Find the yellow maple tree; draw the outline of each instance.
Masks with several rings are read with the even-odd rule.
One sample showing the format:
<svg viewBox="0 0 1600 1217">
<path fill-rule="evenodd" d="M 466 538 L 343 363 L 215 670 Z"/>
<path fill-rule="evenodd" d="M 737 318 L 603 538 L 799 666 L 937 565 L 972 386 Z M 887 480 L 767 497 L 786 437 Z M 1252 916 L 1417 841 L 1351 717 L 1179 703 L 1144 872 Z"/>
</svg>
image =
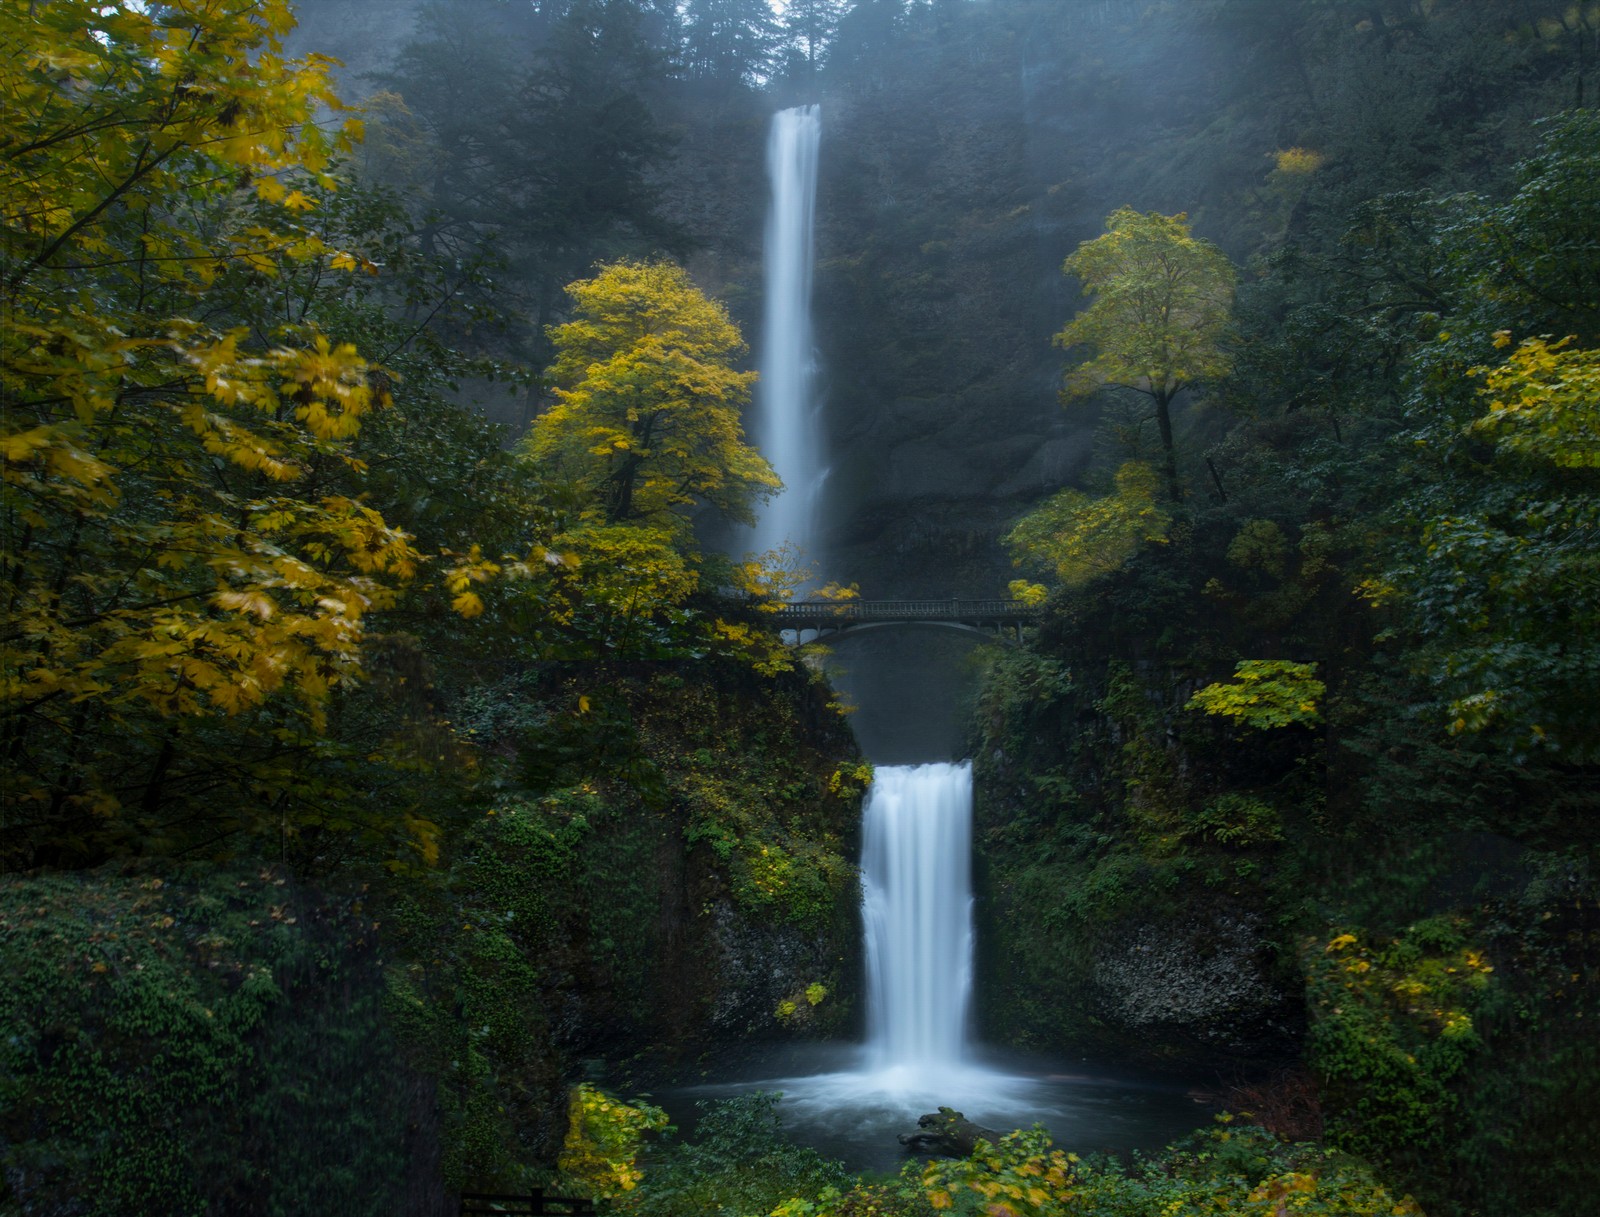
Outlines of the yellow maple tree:
<svg viewBox="0 0 1600 1217">
<path fill-rule="evenodd" d="M 367 615 L 390 606 L 424 561 L 413 540 L 333 475 L 360 471 L 350 441 L 388 397 L 357 350 L 303 322 L 264 332 L 239 320 L 221 286 L 239 274 L 267 280 L 310 260 L 336 276 L 373 270 L 358 253 L 332 245 L 315 224 L 316 198 L 334 188 L 331 159 L 360 133 L 331 88 L 325 57 L 285 58 L 281 40 L 294 24 L 287 0 L 174 0 L 170 3 L 0 2 L 0 101 L 8 118 L 0 144 L 0 385 L 5 409 L 0 431 L 0 594 L 0 720 L 7 766 L 5 817 L 12 862 L 96 852 L 107 839 L 164 837 L 155 823 L 175 774 L 244 763 L 219 735 L 203 762 L 193 750 L 208 726 L 254 714 L 261 764 L 233 776 L 269 809 L 305 780 L 282 762 L 292 740 L 320 734 L 332 691 L 360 677 Z"/>
</svg>

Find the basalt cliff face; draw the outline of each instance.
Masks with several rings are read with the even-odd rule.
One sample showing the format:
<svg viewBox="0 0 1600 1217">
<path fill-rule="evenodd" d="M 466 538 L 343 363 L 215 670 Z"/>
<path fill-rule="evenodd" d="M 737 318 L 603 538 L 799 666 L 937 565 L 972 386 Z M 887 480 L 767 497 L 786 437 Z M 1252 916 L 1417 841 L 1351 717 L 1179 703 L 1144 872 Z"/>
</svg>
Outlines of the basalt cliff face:
<svg viewBox="0 0 1600 1217">
<path fill-rule="evenodd" d="M 814 300 L 819 402 L 828 472 L 817 553 L 828 577 L 860 584 L 865 595 L 998 595 L 1012 574 L 998 540 L 1029 503 L 1077 479 L 1093 456 L 1093 413 L 1062 410 L 1057 398 L 1063 356 L 1050 342 L 1075 307 L 1073 286 L 1060 273 L 1061 260 L 1121 202 L 1177 207 L 1190 178 L 1169 172 L 1158 189 L 1110 147 L 1136 116 L 1153 138 L 1170 139 L 1216 101 L 1191 66 L 1192 39 L 1152 38 L 1138 65 L 1107 66 L 1141 20 L 1132 6 L 1098 5 L 1074 23 L 1017 13 L 986 24 L 973 14 L 956 40 L 906 46 L 888 71 L 894 87 L 840 69 L 805 88 L 782 86 L 776 96 L 709 90 L 693 81 L 660 84 L 649 96 L 670 149 L 650 172 L 661 218 L 680 238 L 674 249 L 701 286 L 727 303 L 759 359 L 767 122 L 774 108 L 819 101 L 823 122 Z M 352 98 L 368 95 L 395 64 L 422 4 L 378 5 L 369 0 L 307 0 L 290 49 L 323 51 L 345 60 L 341 84 Z M 536 406 L 501 389 L 479 385 L 467 396 L 497 420 L 524 427 Z M 1139 84 L 1146 70 L 1164 82 L 1154 99 Z M 651 243 L 636 239 L 616 252 L 648 255 Z"/>
<path fill-rule="evenodd" d="M 1504 6 L 1455 6 L 1427 18 L 1339 21 L 1244 4 L 1154 6 L 1129 0 L 991 2 L 910 7 L 871 49 L 840 42 L 817 74 L 771 80 L 768 90 L 698 77 L 658 52 L 593 77 L 636 102 L 654 125 L 646 175 L 655 218 L 592 236 L 593 249 L 560 254 L 579 273 L 594 259 L 665 254 L 684 260 L 701 286 L 728 304 L 759 359 L 767 123 L 777 108 L 819 102 L 823 120 L 814 301 L 820 410 L 829 472 L 816 554 L 828 577 L 860 584 L 865 595 L 997 595 L 1014 573 L 998 539 L 1039 497 L 1080 481 L 1100 448 L 1147 458 L 1156 449 L 1148 418 L 1102 419 L 1100 405 L 1057 401 L 1066 354 L 1050 342 L 1082 304 L 1061 262 L 1118 207 L 1186 214 L 1196 234 L 1219 244 L 1240 267 L 1365 198 L 1437 179 L 1441 188 L 1491 188 L 1493 181 L 1452 171 L 1441 130 L 1497 175 L 1528 145 L 1530 116 L 1566 103 L 1551 80 L 1478 61 L 1491 43 L 1503 57 L 1530 53 L 1503 37 Z M 291 48 L 340 56 L 342 88 L 356 99 L 384 86 L 425 7 L 419 0 L 304 0 Z M 1216 424 L 1203 391 L 1176 401 L 1181 460 L 1196 487 L 1212 485 L 1201 460 Z M 480 384 L 463 393 L 493 417 L 522 429 L 539 407 L 528 395 Z M 1315 180 L 1280 173 L 1276 155 L 1302 140 L 1314 141 Z M 536 32 L 528 46 L 493 47 L 504 72 L 536 62 Z M 1471 106 L 1451 104 L 1466 64 L 1481 74 Z M 559 283 L 540 284 L 535 329 L 559 306 Z M 524 23 L 537 32 L 565 9 L 548 4 Z M 659 13 L 630 28 L 662 39 Z M 491 231 L 496 215 L 472 220 Z"/>
</svg>

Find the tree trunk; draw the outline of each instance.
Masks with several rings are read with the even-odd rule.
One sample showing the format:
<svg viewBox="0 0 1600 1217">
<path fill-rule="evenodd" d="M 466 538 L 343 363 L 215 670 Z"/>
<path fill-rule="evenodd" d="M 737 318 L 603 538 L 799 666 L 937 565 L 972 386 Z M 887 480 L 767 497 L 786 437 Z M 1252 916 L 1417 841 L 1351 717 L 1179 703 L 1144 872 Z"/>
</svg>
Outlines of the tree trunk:
<svg viewBox="0 0 1600 1217">
<path fill-rule="evenodd" d="M 1175 502 L 1182 501 L 1182 492 L 1177 471 L 1174 440 L 1170 409 L 1170 403 L 1175 393 L 1167 391 L 1159 391 L 1154 394 L 1159 431 L 1164 453 L 1165 474 L 1171 499 Z"/>
<path fill-rule="evenodd" d="M 623 523 L 633 517 L 633 493 L 638 471 L 642 462 L 637 455 L 630 453 L 622 461 L 608 479 L 606 519 L 609 524 Z"/>
</svg>

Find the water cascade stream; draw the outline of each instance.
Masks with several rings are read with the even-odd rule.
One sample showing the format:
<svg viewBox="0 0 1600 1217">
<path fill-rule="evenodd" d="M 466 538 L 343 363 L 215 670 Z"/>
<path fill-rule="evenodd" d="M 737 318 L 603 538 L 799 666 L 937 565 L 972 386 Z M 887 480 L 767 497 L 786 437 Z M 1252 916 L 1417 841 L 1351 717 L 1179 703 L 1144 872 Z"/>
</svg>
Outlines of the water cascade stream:
<svg viewBox="0 0 1600 1217">
<path fill-rule="evenodd" d="M 757 552 L 775 549 L 787 543 L 804 552 L 810 549 L 815 529 L 817 500 L 826 475 L 817 428 L 815 392 L 815 358 L 811 321 L 814 216 L 821 126 L 820 107 L 812 105 L 783 110 L 773 117 L 767 151 L 771 199 L 765 243 L 765 296 L 755 441 L 784 483 L 785 489 L 771 500 L 759 516 L 753 540 Z"/>
<path fill-rule="evenodd" d="M 979 1062 L 969 1041 L 968 1017 L 973 985 L 973 906 L 971 867 L 972 764 L 942 763 L 878 767 L 864 810 L 862 865 L 864 943 L 867 962 L 867 1038 L 856 1069 L 783 1080 L 783 1088 L 795 1110 L 805 1113 L 854 1109 L 915 1115 L 943 1105 L 965 1106 L 974 1116 L 1024 1105 L 1035 1084 L 1031 1079 L 994 1070 Z"/>
<path fill-rule="evenodd" d="M 768 1059 L 742 1079 L 692 1087 L 681 1093 L 717 1097 L 757 1088 L 784 1092 L 784 1120 L 795 1137 L 858 1168 L 893 1169 L 899 1153 L 894 1134 L 912 1129 L 918 1115 L 948 1104 L 988 1128 L 1009 1129 L 1044 1120 L 1055 1130 L 1070 1130 L 1086 1148 L 1160 1144 L 1151 1128 L 1186 1129 L 1190 1111 L 1163 1125 L 1161 1114 L 1125 1084 L 1059 1071 L 1061 1064 L 1018 1060 L 1019 1068 L 996 1068 L 969 1035 L 974 979 L 973 893 L 971 880 L 972 768 L 970 762 L 913 765 L 879 765 L 864 810 L 862 872 L 868 1039 L 864 1045 L 814 1045 L 815 1055 Z M 755 439 L 787 487 L 760 515 L 753 539 L 758 551 L 792 545 L 806 558 L 815 538 L 818 500 L 827 477 L 817 427 L 811 319 L 812 239 L 820 132 L 820 108 L 804 105 L 775 115 L 767 148 L 772 201 L 766 240 L 766 301 Z M 770 1065 L 792 1072 L 774 1077 Z"/>
<path fill-rule="evenodd" d="M 886 1081 L 931 1092 L 966 1055 L 967 1022 L 973 971 L 972 895 L 970 873 L 971 767 L 970 763 L 880 767 L 865 812 L 862 864 L 864 937 L 867 959 L 868 1055 L 875 1072 Z"/>
<path fill-rule="evenodd" d="M 861 1046 L 817 1045 L 778 1056 L 792 1072 L 776 1076 L 758 1066 L 741 1080 L 695 1087 L 685 1093 L 711 1098 L 756 1089 L 782 1092 L 785 1127 L 796 1139 L 857 1169 L 894 1170 L 901 1156 L 896 1134 L 913 1131 L 918 1117 L 941 1106 L 954 1107 L 982 1126 L 1006 1131 L 1042 1122 L 1073 1148 L 1112 1150 L 1157 1146 L 1193 1126 L 1194 1106 L 1180 1091 L 1059 1062 L 996 1056 L 973 1041 L 968 1026 L 974 979 L 973 901 L 971 879 L 972 766 L 965 762 L 878 767 L 864 811 L 862 866 L 864 943 L 867 960 L 867 1042 Z"/>
</svg>

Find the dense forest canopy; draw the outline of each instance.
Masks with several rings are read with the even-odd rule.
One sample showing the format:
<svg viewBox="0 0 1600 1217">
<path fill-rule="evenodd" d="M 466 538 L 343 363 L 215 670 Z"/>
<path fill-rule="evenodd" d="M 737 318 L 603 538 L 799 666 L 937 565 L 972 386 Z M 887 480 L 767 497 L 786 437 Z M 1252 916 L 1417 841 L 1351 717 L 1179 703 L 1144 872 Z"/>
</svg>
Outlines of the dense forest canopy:
<svg viewBox="0 0 1600 1217">
<path fill-rule="evenodd" d="M 572 1187 L 637 1213 L 1098 1215 L 1222 1211 L 1556 1216 L 1586 1212 L 1600 1143 L 1600 804 L 1600 4 L 1562 0 L 12 0 L 8 0 L 0 0 L 1 804 L 0 1197 L 16 1212 L 444 1212 L 462 1188 Z M 658 1111 L 604 1089 L 583 1062 L 613 1062 L 613 1088 L 716 1045 L 848 1033 L 859 1020 L 855 818 L 869 777 L 817 652 L 786 645 L 767 619 L 807 579 L 859 584 L 868 595 L 1017 595 L 1040 613 L 1024 645 L 988 655 L 967 741 L 977 765 L 983 1032 L 1008 1045 L 1212 1070 L 1224 1121 L 1162 1157 L 1084 1164 L 1034 1131 L 970 1156 L 869 1181 L 783 1141 L 770 1097 L 714 1110 L 690 1144 L 663 1145 Z M 763 137 L 774 109 L 820 102 L 824 118 L 814 310 L 829 479 L 816 553 L 725 553 L 778 480 L 745 435 L 761 347 Z"/>
</svg>

